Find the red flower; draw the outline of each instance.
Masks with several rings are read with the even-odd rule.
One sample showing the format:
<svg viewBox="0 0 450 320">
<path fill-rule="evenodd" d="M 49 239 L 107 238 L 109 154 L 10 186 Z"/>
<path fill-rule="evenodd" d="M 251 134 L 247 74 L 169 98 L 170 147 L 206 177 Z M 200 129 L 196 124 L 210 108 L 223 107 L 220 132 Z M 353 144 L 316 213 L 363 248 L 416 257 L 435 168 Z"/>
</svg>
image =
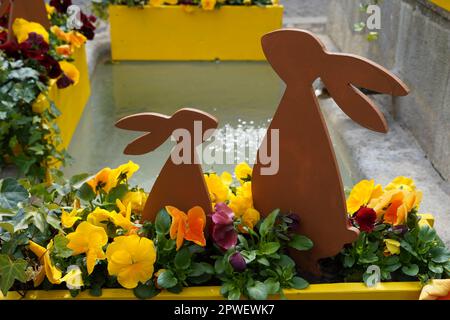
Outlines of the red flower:
<svg viewBox="0 0 450 320">
<path fill-rule="evenodd" d="M 218 246 L 224 250 L 228 250 L 230 248 L 235 246 L 237 242 L 237 233 L 234 227 L 233 222 L 234 213 L 232 211 L 225 203 L 219 203 L 215 205 L 215 210 L 212 216 L 212 237 L 214 241 Z"/>
<path fill-rule="evenodd" d="M 72 1 L 70 0 L 52 0 L 49 2 L 50 6 L 51 6 L 55 7 L 56 11 L 60 13 L 66 13 L 69 6 L 72 5 Z"/>
<path fill-rule="evenodd" d="M 33 32 L 29 34 L 29 38 L 18 46 L 24 56 L 31 59 L 38 60 L 42 60 L 49 50 L 49 45 L 45 42 L 44 38 L 40 35 Z"/>
<path fill-rule="evenodd" d="M 375 211 L 373 209 L 365 207 L 361 207 L 356 213 L 354 219 L 358 225 L 360 230 L 367 232 L 371 232 L 373 231 L 377 216 Z"/>
<path fill-rule="evenodd" d="M 47 54 L 43 58 L 43 59 L 39 61 L 42 66 L 46 69 L 48 77 L 52 79 L 55 79 L 59 77 L 62 73 L 62 71 L 58 61 L 57 61 L 51 56 Z"/>
</svg>

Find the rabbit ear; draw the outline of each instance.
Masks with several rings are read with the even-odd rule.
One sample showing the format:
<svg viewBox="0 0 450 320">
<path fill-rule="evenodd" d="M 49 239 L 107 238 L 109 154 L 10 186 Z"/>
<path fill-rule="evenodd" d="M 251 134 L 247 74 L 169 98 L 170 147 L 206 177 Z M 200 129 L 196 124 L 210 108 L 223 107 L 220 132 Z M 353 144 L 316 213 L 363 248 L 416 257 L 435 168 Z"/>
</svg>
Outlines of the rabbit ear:
<svg viewBox="0 0 450 320">
<path fill-rule="evenodd" d="M 395 96 L 406 96 L 409 92 L 409 88 L 397 77 L 389 71 L 381 66 L 367 59 L 355 55 L 328 53 L 327 74 L 333 78 L 339 77 L 339 79 L 330 80 L 327 82 L 345 81 L 358 87 L 362 87 L 376 92 L 388 94 Z"/>
<path fill-rule="evenodd" d="M 163 132 L 158 132 L 158 134 L 154 133 L 149 133 L 142 136 L 136 139 L 129 144 L 127 146 L 124 151 L 124 154 L 129 155 L 140 155 L 148 153 L 154 150 L 167 140 L 168 136 L 164 134 L 160 134 Z"/>
<path fill-rule="evenodd" d="M 371 130 L 378 132 L 386 133 L 388 129 L 387 123 L 383 115 L 369 98 L 356 88 L 350 84 L 334 81 L 336 82 L 329 83 L 325 82 L 326 87 L 335 101 L 344 112 L 353 120 L 363 126 Z"/>
<path fill-rule="evenodd" d="M 165 115 L 156 113 L 139 113 L 141 114 L 136 114 L 125 117 L 116 122 L 115 126 L 121 129 L 146 132 L 150 132 L 154 130 L 160 130 L 161 126 L 164 126 L 166 121 L 171 117 Z"/>
</svg>

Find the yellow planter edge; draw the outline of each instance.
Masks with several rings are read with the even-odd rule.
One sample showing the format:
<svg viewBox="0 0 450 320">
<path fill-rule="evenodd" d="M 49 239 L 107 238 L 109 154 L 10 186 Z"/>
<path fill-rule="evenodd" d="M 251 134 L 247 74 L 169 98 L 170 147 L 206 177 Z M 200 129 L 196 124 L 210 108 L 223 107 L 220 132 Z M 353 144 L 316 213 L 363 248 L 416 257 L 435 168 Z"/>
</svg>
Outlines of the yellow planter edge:
<svg viewBox="0 0 450 320">
<path fill-rule="evenodd" d="M 450 12 L 450 1 L 446 0 L 430 0 L 430 2 L 431 2 L 437 6 L 438 6 Z"/>
<path fill-rule="evenodd" d="M 288 289 L 284 290 L 287 299 L 294 300 L 418 300 L 422 286 L 419 282 L 385 282 L 371 288 L 362 283 L 313 284 L 304 290 Z M 18 300 L 22 299 L 31 300 L 129 300 L 136 299 L 132 290 L 122 289 L 103 289 L 100 297 L 91 296 L 88 291 L 84 291 L 74 298 L 70 294 L 68 290 L 55 290 L 51 291 L 37 290 L 28 291 L 23 298 L 18 292 L 9 292 L 6 297 L 2 297 L 0 292 L 0 300 Z M 186 288 L 179 294 L 163 291 L 152 300 L 222 300 L 224 299 L 220 292 L 220 287 L 214 286 L 206 286 L 204 287 L 192 287 Z M 279 299 L 279 296 L 271 296 L 270 299 Z"/>
<path fill-rule="evenodd" d="M 62 89 L 58 89 L 55 84 L 49 89 L 49 97 L 55 104 L 61 114 L 56 120 L 56 122 L 59 126 L 62 143 L 61 147 L 67 149 L 70 143 L 90 96 L 90 87 L 89 72 L 86 54 L 85 45 L 75 50 L 73 57 L 74 61 L 72 62 L 80 72 L 80 78 L 78 84 Z"/>
<path fill-rule="evenodd" d="M 207 11 L 197 7 L 192 7 L 188 10 L 181 6 L 170 6 L 135 8 L 131 8 L 121 5 L 113 5 L 109 7 L 112 60 L 159 60 L 163 61 L 222 60 L 234 60 L 261 61 L 265 59 L 260 42 L 262 35 L 282 27 L 283 6 L 279 5 L 262 7 L 256 6 L 223 6 L 219 9 Z"/>
</svg>

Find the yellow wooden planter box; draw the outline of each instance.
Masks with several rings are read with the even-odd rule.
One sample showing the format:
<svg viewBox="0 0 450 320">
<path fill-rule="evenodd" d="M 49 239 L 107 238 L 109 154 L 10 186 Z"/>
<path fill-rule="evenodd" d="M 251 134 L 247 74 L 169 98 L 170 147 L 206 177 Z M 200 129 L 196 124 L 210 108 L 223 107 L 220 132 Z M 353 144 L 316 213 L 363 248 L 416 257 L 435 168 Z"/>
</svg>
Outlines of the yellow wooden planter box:
<svg viewBox="0 0 450 320">
<path fill-rule="evenodd" d="M 112 4 L 109 8 L 110 19 L 112 60 L 212 60 L 216 59 L 225 60 L 265 60 L 260 43 L 261 36 L 271 31 L 281 28 L 282 24 L 283 7 L 279 5 L 262 7 L 256 6 L 223 6 L 219 9 L 208 11 L 192 6 L 170 6 L 134 8 Z"/>
<path fill-rule="evenodd" d="M 80 73 L 80 78 L 79 83 L 64 89 L 58 89 L 55 84 L 50 90 L 49 95 L 61 113 L 61 114 L 56 121 L 61 131 L 62 147 L 67 148 L 69 145 L 90 95 L 90 88 L 89 73 L 85 48 L 84 46 L 75 51 L 73 56 L 74 60 L 73 64 L 76 66 Z"/>
<path fill-rule="evenodd" d="M 362 283 L 315 284 L 310 286 L 306 289 L 302 290 L 289 289 L 284 291 L 287 299 L 294 300 L 418 300 L 422 287 L 419 282 L 387 282 L 385 283 L 379 283 L 376 287 L 372 288 L 367 287 Z M 7 296 L 2 298 L 2 294 L 0 292 L 0 299 L 13 300 L 25 299 L 32 300 L 69 300 L 73 299 L 82 300 L 124 300 L 136 299 L 132 290 L 120 289 L 102 289 L 102 296 L 98 297 L 91 296 L 87 291 L 81 292 L 76 298 L 72 298 L 69 291 L 64 290 L 44 291 L 42 290 L 30 291 L 23 297 L 17 292 L 9 292 Z M 156 300 L 220 300 L 224 299 L 220 293 L 220 287 L 212 286 L 206 286 L 204 287 L 194 287 L 186 288 L 179 294 L 175 294 L 164 291 L 152 299 Z M 278 299 L 278 296 L 273 296 L 274 299 Z"/>
</svg>

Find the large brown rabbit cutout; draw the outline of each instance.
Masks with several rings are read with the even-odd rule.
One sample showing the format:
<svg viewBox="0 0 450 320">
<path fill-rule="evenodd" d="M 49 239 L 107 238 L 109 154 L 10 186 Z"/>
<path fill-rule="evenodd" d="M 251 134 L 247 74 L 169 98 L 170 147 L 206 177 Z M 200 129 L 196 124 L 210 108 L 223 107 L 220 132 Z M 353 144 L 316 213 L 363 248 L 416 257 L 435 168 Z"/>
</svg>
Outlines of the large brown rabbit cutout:
<svg viewBox="0 0 450 320">
<path fill-rule="evenodd" d="M 172 156 L 178 155 L 179 150 L 175 147 L 157 178 L 146 203 L 142 216 L 143 220 L 154 220 L 158 212 L 168 204 L 186 212 L 194 206 L 201 206 L 207 215 L 211 213 L 212 207 L 209 194 L 195 148 L 211 136 L 213 129 L 217 128 L 218 122 L 215 118 L 204 112 L 193 109 L 185 108 L 179 110 L 171 117 L 156 113 L 144 113 L 132 115 L 119 120 L 115 125 L 119 128 L 129 130 L 147 132 L 148 133 L 136 139 L 127 146 L 124 153 L 131 155 L 140 155 L 153 151 L 170 137 L 176 129 L 183 129 L 190 134 L 190 163 L 175 164 Z M 201 123 L 201 132 L 197 132 L 195 125 Z"/>
<path fill-rule="evenodd" d="M 377 92 L 400 96 L 407 95 L 408 89 L 404 83 L 384 68 L 366 59 L 352 55 L 329 53 L 317 37 L 306 31 L 290 29 L 285 29 L 266 34 L 262 39 L 262 45 L 266 56 L 271 65 L 287 86 L 286 90 L 258 153 L 257 160 L 253 170 L 252 186 L 254 205 L 264 216 L 279 207 L 282 212 L 296 213 L 300 219 L 299 233 L 308 236 L 314 243 L 313 249 L 304 253 L 292 252 L 294 259 L 303 270 L 319 274 L 318 259 L 336 255 L 341 250 L 344 244 L 354 241 L 358 233 L 357 229 L 350 226 L 346 213 L 345 195 L 336 159 L 328 131 L 312 86 L 314 80 L 320 77 L 335 101 L 349 117 L 361 125 L 371 130 L 386 133 L 388 129 L 384 117 L 371 100 L 359 91 L 357 87 L 367 88 Z M 267 167 L 261 160 L 263 155 L 270 155 L 271 130 L 279 130 L 279 171 L 271 176 L 264 173 Z"/>
<path fill-rule="evenodd" d="M 22 18 L 27 20 L 31 22 L 36 22 L 48 29 L 50 28 L 50 24 L 47 13 L 44 0 L 2 0 L 0 7 L 0 17 L 2 17 L 7 13 L 9 18 L 8 23 L 9 32 L 8 30 L 8 41 L 14 41 L 14 34 L 12 28 L 14 21 L 18 18 Z"/>
</svg>

